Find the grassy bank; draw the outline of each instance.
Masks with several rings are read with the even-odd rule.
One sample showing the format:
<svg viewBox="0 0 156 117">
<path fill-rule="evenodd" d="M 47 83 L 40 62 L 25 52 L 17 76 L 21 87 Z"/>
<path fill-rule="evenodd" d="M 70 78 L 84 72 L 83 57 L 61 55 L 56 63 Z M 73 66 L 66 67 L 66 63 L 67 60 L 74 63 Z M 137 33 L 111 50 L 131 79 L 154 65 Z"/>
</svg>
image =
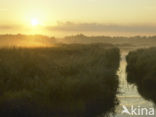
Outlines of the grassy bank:
<svg viewBox="0 0 156 117">
<path fill-rule="evenodd" d="M 11 117 L 95 117 L 102 114 L 107 115 L 107 113 L 114 111 L 114 107 L 118 102 L 116 96 L 117 91 L 118 87 L 118 79 L 116 75 L 117 70 L 119 65 L 120 54 L 119 53 L 119 49 L 115 48 L 111 45 L 100 44 L 80 45 L 73 45 L 58 45 L 52 48 L 20 48 L 0 49 L 0 116 Z"/>
<path fill-rule="evenodd" d="M 127 79 L 129 83 L 136 84 L 138 88 L 139 93 L 146 99 L 154 101 L 156 104 L 156 95 L 155 91 L 156 87 L 156 48 L 151 48 L 147 49 L 140 49 L 136 51 L 130 52 L 128 56 L 127 55 L 127 60 L 128 64 L 127 69 L 128 76 Z"/>
</svg>

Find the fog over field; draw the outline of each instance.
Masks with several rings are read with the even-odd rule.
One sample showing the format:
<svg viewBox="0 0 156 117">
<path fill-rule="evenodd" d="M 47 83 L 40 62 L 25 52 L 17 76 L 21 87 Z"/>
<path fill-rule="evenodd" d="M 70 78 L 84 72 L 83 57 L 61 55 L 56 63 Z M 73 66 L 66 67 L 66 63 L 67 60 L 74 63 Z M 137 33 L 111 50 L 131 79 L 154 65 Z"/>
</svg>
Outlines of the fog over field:
<svg viewBox="0 0 156 117">
<path fill-rule="evenodd" d="M 86 36 L 82 34 L 75 35 L 71 36 L 66 36 L 62 38 L 53 37 L 41 35 L 25 35 L 21 34 L 13 35 L 6 34 L 4 35 L 0 35 L 0 47 L 48 47 L 53 46 L 56 44 L 61 44 L 59 43 L 66 44 L 70 44 L 74 43 L 81 44 L 101 43 L 109 43 L 114 45 L 120 48 L 127 47 L 137 48 L 140 47 L 152 47 L 156 45 L 156 36 L 138 36 L 128 37 L 120 36 L 122 37 L 114 36 Z"/>
</svg>

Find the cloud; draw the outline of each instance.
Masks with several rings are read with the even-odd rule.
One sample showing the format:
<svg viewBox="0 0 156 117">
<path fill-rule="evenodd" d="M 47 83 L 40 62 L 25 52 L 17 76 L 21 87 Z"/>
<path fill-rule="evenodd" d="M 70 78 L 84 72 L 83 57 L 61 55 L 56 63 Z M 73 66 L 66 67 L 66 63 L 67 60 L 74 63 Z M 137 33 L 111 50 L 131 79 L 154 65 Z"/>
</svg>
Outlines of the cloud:
<svg viewBox="0 0 156 117">
<path fill-rule="evenodd" d="M 0 25 L 0 30 L 16 30 L 22 28 L 20 26 L 14 25 Z"/>
<path fill-rule="evenodd" d="M 137 33 L 156 33 L 156 25 L 124 25 L 108 24 L 92 23 L 79 23 L 67 22 L 63 23 L 61 22 L 57 22 L 59 23 L 55 26 L 50 26 L 45 28 L 48 30 L 55 31 L 72 32 L 120 32 Z"/>
<path fill-rule="evenodd" d="M 60 35 L 61 34 L 65 35 L 70 34 L 80 33 L 89 34 L 105 34 L 118 35 L 137 34 L 141 35 L 140 34 L 146 35 L 147 34 L 156 34 L 156 25 L 120 25 L 112 24 L 88 23 L 83 23 L 65 22 L 58 22 L 57 25 L 53 26 L 42 26 L 37 28 L 41 29 L 44 34 L 48 34 L 51 33 Z M 20 25 L 0 25 L 0 31 L 3 32 L 16 32 L 20 33 L 23 32 L 28 32 L 33 29 L 30 28 L 32 27 L 27 27 Z"/>
</svg>

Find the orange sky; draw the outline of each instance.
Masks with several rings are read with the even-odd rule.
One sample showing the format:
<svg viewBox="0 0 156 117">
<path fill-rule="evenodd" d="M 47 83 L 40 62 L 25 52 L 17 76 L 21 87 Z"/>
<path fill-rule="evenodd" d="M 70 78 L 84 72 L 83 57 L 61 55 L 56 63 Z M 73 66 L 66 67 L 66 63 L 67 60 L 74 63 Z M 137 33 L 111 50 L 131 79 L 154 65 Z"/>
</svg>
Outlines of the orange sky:
<svg viewBox="0 0 156 117">
<path fill-rule="evenodd" d="M 109 35 L 114 35 L 147 34 L 156 34 L 156 0 L 0 0 L 0 33 L 23 33 L 34 34 L 38 33 L 50 35 L 55 35 L 60 36 L 74 34 L 79 33 Z M 37 25 L 32 25 L 32 22 L 34 19 L 37 20 Z"/>
</svg>

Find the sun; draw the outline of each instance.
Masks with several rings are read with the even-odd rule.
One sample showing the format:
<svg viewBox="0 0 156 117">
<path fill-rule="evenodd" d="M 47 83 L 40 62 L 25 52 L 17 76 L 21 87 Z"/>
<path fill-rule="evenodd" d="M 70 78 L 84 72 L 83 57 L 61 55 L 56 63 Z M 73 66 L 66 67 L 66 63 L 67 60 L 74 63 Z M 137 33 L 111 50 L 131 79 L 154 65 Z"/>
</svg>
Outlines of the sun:
<svg viewBox="0 0 156 117">
<path fill-rule="evenodd" d="M 39 20 L 35 18 L 31 19 L 31 25 L 34 26 L 38 26 L 39 24 Z"/>
</svg>

